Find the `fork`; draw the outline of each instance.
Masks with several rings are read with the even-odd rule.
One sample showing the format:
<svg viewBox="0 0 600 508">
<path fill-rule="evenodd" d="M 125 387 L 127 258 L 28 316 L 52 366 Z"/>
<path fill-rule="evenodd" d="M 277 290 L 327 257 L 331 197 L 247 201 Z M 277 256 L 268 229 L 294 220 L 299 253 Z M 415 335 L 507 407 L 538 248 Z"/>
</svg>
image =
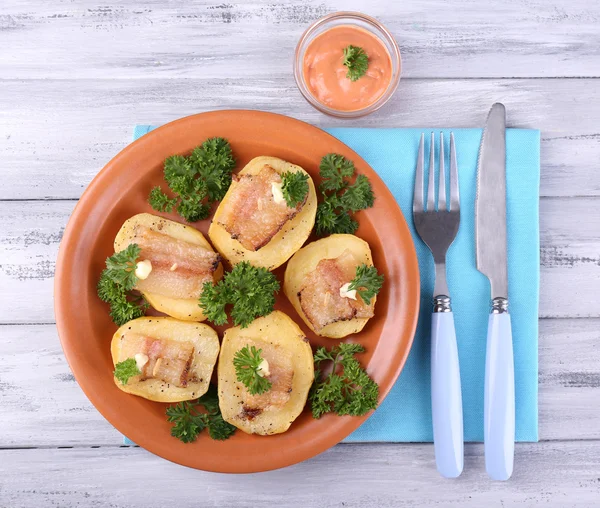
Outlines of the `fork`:
<svg viewBox="0 0 600 508">
<path fill-rule="evenodd" d="M 437 468 L 441 475 L 448 478 L 455 478 L 462 474 L 464 455 L 462 400 L 458 354 L 453 314 L 451 308 L 451 302 L 446 280 L 446 254 L 458 231 L 460 220 L 460 208 L 458 174 L 454 137 L 450 132 L 450 199 L 447 207 L 446 178 L 444 148 L 444 135 L 440 132 L 438 197 L 436 207 L 435 184 L 435 137 L 432 131 L 429 155 L 429 172 L 427 197 L 425 202 L 424 159 L 424 134 L 421 135 L 417 161 L 413 203 L 413 218 L 416 230 L 423 241 L 431 250 L 435 265 L 435 280 L 431 334 L 431 387 L 434 445 Z"/>
</svg>

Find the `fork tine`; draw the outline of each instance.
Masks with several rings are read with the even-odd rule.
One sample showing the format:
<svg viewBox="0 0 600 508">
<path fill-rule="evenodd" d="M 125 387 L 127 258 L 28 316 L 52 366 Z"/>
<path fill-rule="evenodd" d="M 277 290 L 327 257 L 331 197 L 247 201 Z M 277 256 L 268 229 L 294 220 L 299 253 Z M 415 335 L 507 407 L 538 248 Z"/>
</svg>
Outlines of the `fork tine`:
<svg viewBox="0 0 600 508">
<path fill-rule="evenodd" d="M 430 152 L 429 161 L 429 177 L 427 203 L 427 211 L 431 212 L 435 211 L 435 192 L 434 188 L 435 176 L 435 140 L 434 133 L 431 132 Z"/>
<path fill-rule="evenodd" d="M 438 197 L 438 211 L 446 210 L 446 195 L 445 182 L 446 178 L 445 173 L 445 163 L 444 140 L 444 136 L 443 132 L 440 132 L 440 138 L 439 161 L 439 174 Z"/>
<path fill-rule="evenodd" d="M 415 177 L 415 182 L 413 200 L 413 212 L 422 212 L 424 209 L 424 142 L 424 133 L 421 136 L 419 147 L 417 162 Z"/>
<path fill-rule="evenodd" d="M 460 208 L 459 186 L 456 154 L 454 136 L 452 132 L 450 134 L 450 210 L 459 210 Z"/>
</svg>

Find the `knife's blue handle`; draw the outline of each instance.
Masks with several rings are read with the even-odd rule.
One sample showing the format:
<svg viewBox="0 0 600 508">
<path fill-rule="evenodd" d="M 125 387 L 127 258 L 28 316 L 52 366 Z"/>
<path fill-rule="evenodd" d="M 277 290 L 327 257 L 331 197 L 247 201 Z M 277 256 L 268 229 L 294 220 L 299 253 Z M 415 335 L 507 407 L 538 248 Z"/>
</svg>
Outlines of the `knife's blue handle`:
<svg viewBox="0 0 600 508">
<path fill-rule="evenodd" d="M 452 312 L 440 312 L 432 315 L 431 375 L 432 405 L 435 456 L 438 471 L 443 476 L 449 478 L 455 478 L 459 476 L 463 469 L 464 444 L 463 439 L 463 420 L 461 387 L 458 355 L 454 321 Z"/>
<path fill-rule="evenodd" d="M 515 399 L 513 347 L 510 315 L 506 313 L 489 315 L 486 358 L 484 409 L 484 431 L 486 472 L 493 480 L 508 480 L 513 472 L 515 430 Z"/>
</svg>

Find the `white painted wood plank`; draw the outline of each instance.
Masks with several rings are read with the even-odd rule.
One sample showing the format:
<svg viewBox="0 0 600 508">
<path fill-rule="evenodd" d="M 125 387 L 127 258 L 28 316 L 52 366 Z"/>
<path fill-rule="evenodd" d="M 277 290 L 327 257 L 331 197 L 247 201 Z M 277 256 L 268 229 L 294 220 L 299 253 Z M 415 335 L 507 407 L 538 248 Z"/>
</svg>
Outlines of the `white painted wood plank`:
<svg viewBox="0 0 600 508">
<path fill-rule="evenodd" d="M 395 36 L 403 52 L 404 77 L 516 77 L 600 76 L 600 3 L 587 0 L 512 0 L 501 2 L 484 2 L 471 0 L 403 2 L 347 0 L 313 0 L 257 1 L 220 3 L 209 0 L 195 2 L 173 1 L 100 2 L 96 1 L 54 2 L 3 0 L 0 12 L 0 47 L 10 49 L 0 53 L 0 75 L 9 78 L 108 78 L 191 77 L 234 78 L 244 74 L 253 78 L 286 74 L 291 81 L 291 65 L 295 46 L 303 30 L 315 19 L 335 10 L 363 10 L 383 21 Z"/>
<path fill-rule="evenodd" d="M 68 508 L 79 506 L 109 506 L 113 508 L 160 507 L 166 506 L 215 508 L 244 507 L 369 508 L 426 506 L 497 507 L 542 505 L 552 507 L 596 507 L 600 494 L 600 441 L 587 442 L 551 442 L 517 446 L 514 475 L 509 482 L 492 482 L 485 473 L 482 445 L 465 446 L 465 471 L 458 480 L 443 480 L 436 471 L 431 445 L 340 445 L 307 462 L 276 471 L 250 475 L 230 475 L 205 473 L 181 467 L 153 456 L 141 449 L 117 448 L 45 450 L 0 450 L 0 460 L 5 467 L 0 479 L 0 504 L 14 508 L 53 506 Z"/>
<path fill-rule="evenodd" d="M 53 300 L 53 283 L 55 264 L 60 240 L 69 216 L 75 205 L 76 201 L 0 201 L 1 234 L 0 239 L 0 300 L 2 307 L 0 314 L 0 323 L 54 323 Z"/>
<path fill-rule="evenodd" d="M 79 446 L 118 445 L 122 443 L 121 435 L 97 412 L 86 398 L 74 379 L 65 360 L 53 325 L 39 325 L 17 326 L 3 325 L 0 329 L 0 448 L 42 446 Z M 600 365 L 598 352 L 600 320 L 577 319 L 573 320 L 541 320 L 539 347 L 539 415 L 541 439 L 600 439 L 600 414 L 598 403 L 600 392 Z"/>
<path fill-rule="evenodd" d="M 54 325 L 33 325 L 29 326 L 0 326 L 0 447 L 93 445 L 122 444 L 122 436 L 97 411 L 88 400 L 75 380 L 65 359 Z"/>
<path fill-rule="evenodd" d="M 540 323 L 538 347 L 539 351 L 539 434 L 541 440 L 586 439 L 600 439 L 600 426 L 596 421 L 600 416 L 600 319 L 541 319 Z M 600 464 L 600 454 L 598 460 Z"/>
<path fill-rule="evenodd" d="M 52 304 L 54 267 L 60 239 L 71 212 L 75 205 L 75 201 L 0 201 L 0 301 L 4 304 L 0 316 L 0 323 L 46 323 L 54 321 Z M 541 317 L 600 317 L 600 309 L 592 296 L 596 292 L 600 282 L 600 265 L 598 232 L 600 224 L 600 203 L 598 198 L 541 198 L 541 299 L 539 312 Z"/>
<path fill-rule="evenodd" d="M 595 296 L 600 286 L 600 239 L 598 235 L 600 228 L 600 202 L 598 198 L 543 198 L 540 202 L 540 235 L 541 249 L 540 262 L 541 266 L 540 299 L 539 317 L 600 317 L 600 309 L 597 304 Z"/>
<path fill-rule="evenodd" d="M 542 170 L 541 193 L 546 196 L 600 195 L 600 175 L 596 161 L 600 160 L 600 80 L 405 80 L 390 104 L 374 115 L 353 121 L 337 120 L 319 113 L 303 100 L 292 81 L 291 75 L 270 74 L 261 78 L 144 80 L 0 80 L 0 171 L 3 179 L 0 188 L 0 199 L 78 198 L 94 176 L 107 162 L 130 142 L 135 123 L 163 124 L 180 117 L 206 110 L 225 108 L 261 109 L 289 115 L 322 126 L 409 127 L 482 127 L 491 103 L 499 99 L 507 105 L 509 126 L 542 129 Z"/>
</svg>

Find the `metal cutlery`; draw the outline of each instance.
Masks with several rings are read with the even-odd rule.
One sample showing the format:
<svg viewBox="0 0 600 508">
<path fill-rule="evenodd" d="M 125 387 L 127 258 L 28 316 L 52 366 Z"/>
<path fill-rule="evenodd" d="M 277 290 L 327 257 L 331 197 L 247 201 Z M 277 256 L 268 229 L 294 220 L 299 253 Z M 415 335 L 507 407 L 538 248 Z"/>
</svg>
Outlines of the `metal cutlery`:
<svg viewBox="0 0 600 508">
<path fill-rule="evenodd" d="M 464 456 L 462 398 L 458 354 L 453 314 L 451 308 L 451 302 L 446 280 L 446 253 L 457 233 L 460 221 L 460 208 L 458 174 L 454 137 L 450 133 L 450 149 L 449 202 L 447 198 L 443 132 L 440 136 L 438 193 L 436 206 L 435 183 L 435 137 L 432 131 L 429 155 L 429 173 L 427 195 L 425 199 L 424 158 L 424 133 L 421 137 L 417 161 L 416 174 L 413 201 L 413 216 L 415 227 L 422 240 L 431 250 L 435 264 L 435 283 L 433 303 L 431 350 L 431 386 L 434 445 L 437 468 L 441 475 L 450 478 L 458 477 L 462 473 Z"/>
<path fill-rule="evenodd" d="M 484 399 L 484 442 L 486 471 L 491 478 L 497 480 L 507 480 L 512 474 L 514 458 L 515 416 L 514 362 L 510 313 L 508 311 L 507 240 L 506 217 L 506 149 L 505 128 L 506 114 L 504 105 L 496 102 L 490 110 L 482 138 L 479 155 L 477 175 L 477 191 L 475 217 L 475 229 L 477 269 L 489 278 L 491 289 L 491 312 L 488 322 Z"/>
</svg>

